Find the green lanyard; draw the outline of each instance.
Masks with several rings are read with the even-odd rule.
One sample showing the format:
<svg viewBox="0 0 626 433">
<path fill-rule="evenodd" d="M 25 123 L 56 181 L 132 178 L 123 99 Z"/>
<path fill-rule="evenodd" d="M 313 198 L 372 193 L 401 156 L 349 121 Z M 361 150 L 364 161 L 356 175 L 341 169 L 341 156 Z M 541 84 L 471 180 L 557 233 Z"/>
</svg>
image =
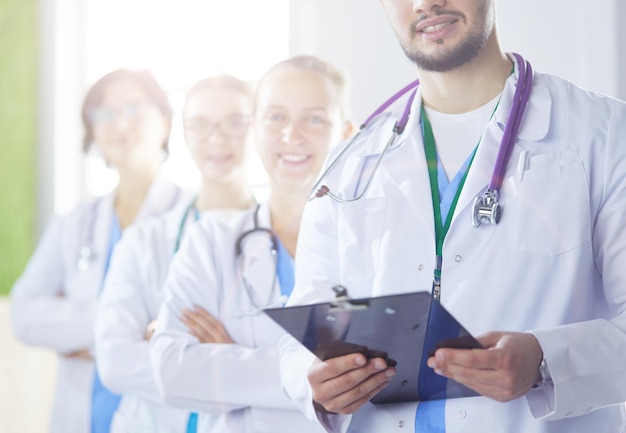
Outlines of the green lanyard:
<svg viewBox="0 0 626 433">
<path fill-rule="evenodd" d="M 438 185 L 438 169 L 435 140 L 430 122 L 422 104 L 421 108 L 422 124 L 422 131 L 427 161 L 433 206 L 435 223 L 436 247 L 436 264 L 434 272 L 432 294 L 434 299 L 440 301 L 441 291 L 442 251 L 444 240 L 450 226 L 453 215 L 461 192 L 475 155 L 475 151 L 470 161 L 457 190 L 446 218 L 445 224 L 442 226 L 441 217 L 440 199 Z M 501 94 L 490 117 L 489 122 L 492 119 L 499 105 Z M 514 73 L 515 64 L 513 63 L 510 74 Z M 476 146 L 476 148 L 482 139 L 482 135 Z"/>
<path fill-rule="evenodd" d="M 197 196 L 193 198 L 193 199 L 187 207 L 184 213 L 180 222 L 178 230 L 173 253 L 175 254 L 179 249 L 182 240 L 183 234 L 184 229 L 190 212 L 194 211 L 194 221 L 199 221 L 200 217 L 199 211 L 197 210 L 196 205 Z"/>
<path fill-rule="evenodd" d="M 444 239 L 449 229 L 456 206 L 468 173 L 474 158 L 475 152 L 470 161 L 456 192 L 444 224 L 442 224 L 441 216 L 440 199 L 438 183 L 438 166 L 435 141 L 430 122 L 422 105 L 421 109 L 423 137 L 424 141 L 430 184 L 434 215 L 436 246 L 436 264 L 434 272 L 432 293 L 433 297 L 436 301 L 440 301 L 441 290 L 442 252 Z"/>
</svg>

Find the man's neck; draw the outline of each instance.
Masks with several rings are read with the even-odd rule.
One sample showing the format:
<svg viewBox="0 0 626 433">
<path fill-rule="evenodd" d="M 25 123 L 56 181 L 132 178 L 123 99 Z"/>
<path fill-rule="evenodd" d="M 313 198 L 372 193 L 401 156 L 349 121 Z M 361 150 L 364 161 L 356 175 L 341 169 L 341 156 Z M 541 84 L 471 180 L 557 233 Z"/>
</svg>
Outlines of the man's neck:
<svg viewBox="0 0 626 433">
<path fill-rule="evenodd" d="M 510 74 L 512 65 L 511 60 L 496 47 L 490 49 L 486 47 L 475 59 L 459 68 L 448 72 L 435 72 L 419 71 L 422 95 L 425 106 L 440 112 L 451 114 L 465 113 L 476 109 L 487 103 L 502 92 L 505 83 Z"/>
</svg>

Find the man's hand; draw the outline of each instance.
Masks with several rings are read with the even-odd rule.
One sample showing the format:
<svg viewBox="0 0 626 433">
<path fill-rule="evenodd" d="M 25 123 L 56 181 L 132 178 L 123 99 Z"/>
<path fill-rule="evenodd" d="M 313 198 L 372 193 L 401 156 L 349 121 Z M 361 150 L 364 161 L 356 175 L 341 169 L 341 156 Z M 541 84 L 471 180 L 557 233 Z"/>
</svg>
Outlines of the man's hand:
<svg viewBox="0 0 626 433">
<path fill-rule="evenodd" d="M 386 362 L 381 358 L 367 359 L 363 354 L 350 354 L 322 361 L 316 358 L 308 373 L 308 380 L 312 388 L 314 402 L 328 411 L 346 415 L 353 413 L 366 403 L 388 384 L 396 373 L 396 368 L 388 367 Z"/>
<path fill-rule="evenodd" d="M 452 379 L 474 390 L 482 395 L 501 402 L 506 402 L 523 396 L 539 379 L 539 365 L 543 357 L 543 353 L 538 341 L 532 334 L 525 333 L 491 332 L 477 338 L 485 349 L 454 349 L 442 348 L 437 350 L 434 356 L 428 359 L 428 366 L 435 369 L 436 373 Z"/>
<path fill-rule="evenodd" d="M 207 311 L 203 308 L 197 305 L 190 309 L 184 309 L 182 315 L 181 320 L 189 328 L 189 332 L 194 336 L 202 343 L 219 343 L 232 344 L 234 342 L 220 321 L 215 318 Z"/>
</svg>

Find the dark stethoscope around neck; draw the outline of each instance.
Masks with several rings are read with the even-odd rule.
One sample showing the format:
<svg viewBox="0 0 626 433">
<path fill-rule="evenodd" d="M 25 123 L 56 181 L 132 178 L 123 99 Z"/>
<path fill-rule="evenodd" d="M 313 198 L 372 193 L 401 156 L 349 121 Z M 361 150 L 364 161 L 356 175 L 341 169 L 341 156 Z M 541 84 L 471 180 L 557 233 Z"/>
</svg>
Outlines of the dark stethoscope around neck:
<svg viewBox="0 0 626 433">
<path fill-rule="evenodd" d="M 262 313 L 264 308 L 278 307 L 282 307 L 286 301 L 286 297 L 280 296 L 277 302 L 272 302 L 277 288 L 278 272 L 278 255 L 279 241 L 272 229 L 260 226 L 259 221 L 260 204 L 257 204 L 253 216 L 253 227 L 239 235 L 235 242 L 235 252 L 239 276 L 242 280 L 243 287 L 250 301 L 252 308 L 248 310 L 241 310 L 236 313 L 238 317 L 245 317 L 254 316 Z M 252 287 L 246 279 L 244 273 L 244 243 L 253 236 L 258 234 L 268 236 L 270 243 L 270 254 L 274 262 L 273 267 L 271 286 L 269 292 L 268 298 L 264 304 L 260 306 L 255 300 Z M 199 219 L 199 213 L 195 205 L 196 200 L 195 197 L 187 207 L 180 221 L 176 239 L 174 253 L 178 251 L 187 222 L 191 213 L 194 212 L 195 220 Z"/>
<path fill-rule="evenodd" d="M 365 195 L 369 188 L 382 160 L 398 137 L 404 130 L 408 122 L 410 112 L 419 84 L 419 80 L 415 80 L 394 94 L 370 115 L 360 127 L 359 131 L 355 135 L 329 164 L 317 181 L 308 197 L 308 201 L 326 196 L 340 203 L 348 203 L 357 201 Z M 323 182 L 331 173 L 353 145 L 361 133 L 370 123 L 374 119 L 400 98 L 412 90 L 400 118 L 395 122 L 391 134 L 377 160 L 362 191 L 353 198 L 343 198 L 335 193 Z M 472 226 L 477 228 L 484 224 L 498 224 L 502 214 L 502 207 L 498 201 L 507 162 L 514 146 L 521 123 L 532 89 L 533 74 L 531 64 L 516 53 L 512 53 L 519 66 L 519 77 L 495 164 L 490 181 L 485 192 L 474 199 L 472 211 Z"/>
<path fill-rule="evenodd" d="M 276 302 L 271 301 L 275 296 L 278 285 L 278 258 L 279 242 L 278 238 L 272 229 L 260 226 L 259 221 L 259 217 L 260 205 L 257 206 L 253 214 L 253 227 L 239 235 L 235 242 L 235 252 L 238 265 L 239 274 L 252 308 L 248 310 L 242 310 L 237 313 L 238 317 L 245 317 L 254 316 L 262 313 L 265 308 L 282 307 L 286 301 L 286 296 L 281 295 Z M 268 289 L 268 298 L 261 306 L 256 302 L 253 294 L 253 290 L 246 278 L 244 271 L 244 243 L 253 236 L 261 234 L 267 236 L 270 241 L 270 252 L 273 262 L 273 274 L 270 291 Z"/>
</svg>

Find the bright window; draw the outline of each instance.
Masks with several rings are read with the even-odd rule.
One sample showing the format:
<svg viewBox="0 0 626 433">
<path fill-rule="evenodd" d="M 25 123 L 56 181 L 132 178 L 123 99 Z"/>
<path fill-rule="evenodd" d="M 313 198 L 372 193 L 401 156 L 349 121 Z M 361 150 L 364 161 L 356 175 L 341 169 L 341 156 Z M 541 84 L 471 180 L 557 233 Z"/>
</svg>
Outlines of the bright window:
<svg viewBox="0 0 626 433">
<path fill-rule="evenodd" d="M 170 155 L 164 170 L 176 181 L 187 186 L 196 186 L 199 180 L 184 144 L 180 117 L 185 89 L 199 79 L 218 73 L 229 73 L 247 81 L 255 81 L 268 67 L 287 56 L 289 48 L 289 17 L 288 0 L 85 0 L 83 31 L 84 35 L 84 69 L 86 89 L 101 76 L 119 67 L 149 69 L 169 94 L 175 114 L 170 143 Z M 100 159 L 88 158 L 85 176 L 88 195 L 101 194 L 111 189 L 116 181 L 116 175 L 105 167 Z M 266 176 L 258 160 L 254 156 L 250 169 L 250 181 L 262 191 Z"/>
</svg>

